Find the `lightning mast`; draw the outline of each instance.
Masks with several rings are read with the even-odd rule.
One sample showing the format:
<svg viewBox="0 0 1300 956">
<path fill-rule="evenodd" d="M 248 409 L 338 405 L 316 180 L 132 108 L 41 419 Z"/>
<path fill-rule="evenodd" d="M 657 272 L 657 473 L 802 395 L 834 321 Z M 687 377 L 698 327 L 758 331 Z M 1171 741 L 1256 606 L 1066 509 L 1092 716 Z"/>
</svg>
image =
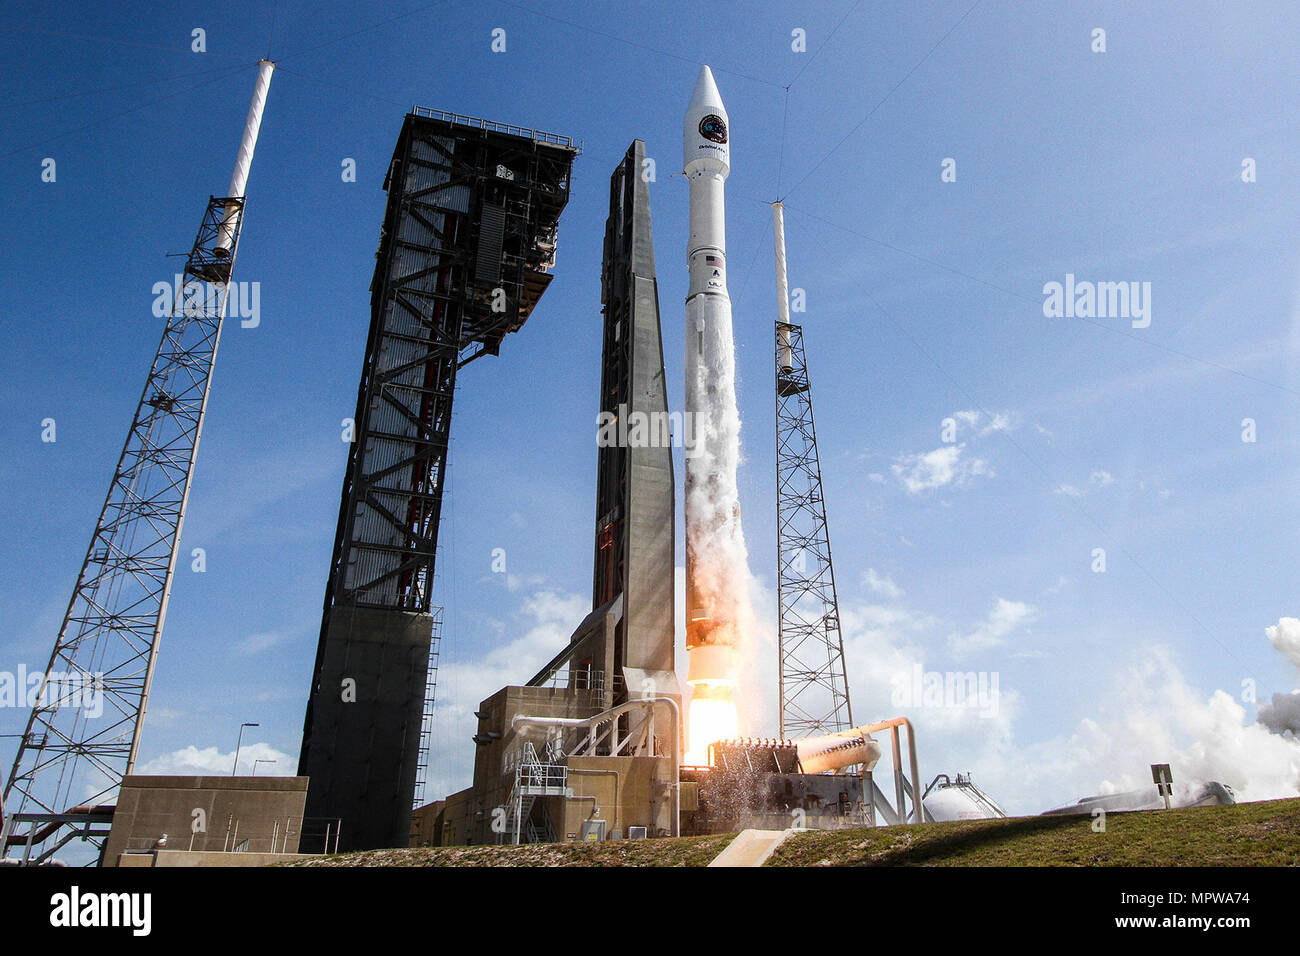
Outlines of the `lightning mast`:
<svg viewBox="0 0 1300 956">
<path fill-rule="evenodd" d="M 100 515 L 4 791 L 5 817 L 0 856 L 19 855 L 24 863 L 40 864 L 78 835 L 102 850 L 113 808 L 109 805 L 124 776 L 133 772 L 164 622 L 180 536 L 243 217 L 246 185 L 274 65 L 262 59 L 231 181 L 224 198 L 210 197 Z"/>
<path fill-rule="evenodd" d="M 790 323 L 782 202 L 772 203 L 778 302 L 776 328 L 777 538 L 780 684 L 780 737 L 789 738 L 842 731 L 853 727 L 812 405 L 811 387 L 805 358 L 801 326 Z"/>
</svg>

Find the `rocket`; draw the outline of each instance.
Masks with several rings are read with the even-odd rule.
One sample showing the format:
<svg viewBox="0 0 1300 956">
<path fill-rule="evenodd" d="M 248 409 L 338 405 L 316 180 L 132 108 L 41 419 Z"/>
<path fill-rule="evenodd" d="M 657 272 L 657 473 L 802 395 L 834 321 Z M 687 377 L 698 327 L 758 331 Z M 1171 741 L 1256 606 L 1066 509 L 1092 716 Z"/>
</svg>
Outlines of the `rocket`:
<svg viewBox="0 0 1300 956">
<path fill-rule="evenodd" d="M 689 663 L 688 681 L 696 694 L 725 688 L 728 696 L 735 677 L 735 655 L 741 606 L 748 607 L 748 596 L 736 593 L 747 586 L 748 574 L 736 483 L 740 422 L 736 402 L 731 303 L 727 290 L 724 187 L 730 168 L 730 132 L 727 114 L 709 66 L 701 70 L 685 116 L 683 143 L 684 172 L 689 184 L 688 292 L 685 305 L 686 414 L 693 417 L 696 447 L 686 450 L 686 639 Z"/>
</svg>

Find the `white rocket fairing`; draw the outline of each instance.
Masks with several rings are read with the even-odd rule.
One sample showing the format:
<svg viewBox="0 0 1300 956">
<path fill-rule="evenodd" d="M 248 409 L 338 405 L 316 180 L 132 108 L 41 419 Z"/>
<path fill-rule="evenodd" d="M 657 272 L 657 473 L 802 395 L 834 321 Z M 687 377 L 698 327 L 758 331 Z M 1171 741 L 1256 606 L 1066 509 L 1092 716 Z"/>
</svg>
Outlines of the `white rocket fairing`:
<svg viewBox="0 0 1300 956">
<path fill-rule="evenodd" d="M 725 687 L 728 698 L 736 669 L 735 651 L 748 603 L 748 569 L 737 492 L 740 423 L 736 400 L 731 305 L 727 289 L 724 185 L 729 172 L 729 121 L 709 67 L 702 68 L 684 122 L 684 170 L 690 188 L 689 287 L 685 310 L 686 413 L 694 418 L 695 445 L 686 454 L 686 640 L 690 658 L 688 680 L 698 698 Z"/>
</svg>

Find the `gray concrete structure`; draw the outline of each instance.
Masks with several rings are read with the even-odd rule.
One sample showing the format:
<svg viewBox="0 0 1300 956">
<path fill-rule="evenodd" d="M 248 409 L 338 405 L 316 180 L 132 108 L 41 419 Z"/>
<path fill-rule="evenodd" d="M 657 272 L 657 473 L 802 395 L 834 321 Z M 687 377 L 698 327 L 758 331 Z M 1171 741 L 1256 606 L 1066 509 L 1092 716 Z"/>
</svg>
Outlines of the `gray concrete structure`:
<svg viewBox="0 0 1300 956">
<path fill-rule="evenodd" d="M 308 778 L 302 777 L 129 775 L 122 782 L 103 860 L 104 866 L 141 865 L 137 859 L 121 863 L 123 857 L 150 853 L 159 849 L 239 856 L 243 854 L 296 854 L 300 848 Z M 240 865 L 237 861 L 226 861 L 227 865 Z"/>
<path fill-rule="evenodd" d="M 302 770 L 310 779 L 309 816 L 342 819 L 341 848 L 403 846 L 408 839 L 410 796 L 415 787 L 432 619 L 428 614 L 340 605 L 331 609 L 317 667 L 318 681 L 311 702 L 313 739 L 329 741 L 329 747 L 311 748 Z"/>
<path fill-rule="evenodd" d="M 648 186 L 644 176 L 645 142 L 635 139 L 612 175 L 602 268 L 603 342 L 600 406 L 602 426 L 599 436 L 593 578 L 593 613 L 613 616 L 612 649 L 599 647 L 586 620 L 574 633 L 569 646 L 529 683 L 544 684 L 566 665 L 572 670 L 593 672 L 602 666 L 607 708 L 647 694 L 680 695 L 674 668 L 674 588 L 675 488 Z"/>
</svg>

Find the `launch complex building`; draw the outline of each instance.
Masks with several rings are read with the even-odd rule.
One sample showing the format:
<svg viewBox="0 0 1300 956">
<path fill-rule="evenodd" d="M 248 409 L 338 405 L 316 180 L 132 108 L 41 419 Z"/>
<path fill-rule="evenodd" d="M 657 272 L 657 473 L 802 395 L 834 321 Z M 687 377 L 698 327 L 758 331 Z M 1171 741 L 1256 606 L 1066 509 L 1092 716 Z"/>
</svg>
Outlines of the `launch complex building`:
<svg viewBox="0 0 1300 956">
<path fill-rule="evenodd" d="M 129 751 L 107 750 L 97 765 L 113 772 L 93 803 L 74 807 L 40 789 L 55 770 L 87 753 L 89 743 L 57 728 L 57 704 L 34 713 L 5 791 L 7 808 L 0 853 L 38 864 L 76 837 L 96 845 L 103 865 L 164 865 L 166 833 L 190 833 L 190 808 L 203 805 L 226 829 L 193 834 L 187 852 L 287 854 L 391 847 L 673 836 L 759 826 L 839 826 L 922 821 L 914 741 L 904 719 L 855 728 L 843 722 L 802 740 L 720 738 L 686 767 L 686 706 L 674 664 L 675 481 L 644 142 L 634 140 L 611 175 L 601 274 L 602 352 L 596 408 L 615 440 L 597 440 L 591 610 L 539 672 L 488 697 L 479 705 L 472 786 L 430 803 L 422 797 L 436 684 L 440 614 L 433 590 L 455 388 L 480 388 L 482 364 L 461 381 L 461 369 L 500 350 L 533 313 L 552 279 L 559 225 L 579 147 L 569 137 L 418 106 L 406 115 L 384 183 L 387 199 L 371 292 L 370 319 L 315 660 L 308 691 L 298 775 L 274 784 L 243 777 L 150 777 L 132 773 L 149 684 L 130 683 L 118 722 L 136 728 Z M 264 60 L 237 167 L 237 195 L 212 201 L 191 261 L 203 263 L 210 244 L 224 253 L 221 277 L 228 280 L 244 204 L 243 190 L 273 64 Z M 721 172 L 712 186 L 691 193 L 716 200 L 705 242 L 692 261 L 704 288 L 725 293 Z M 152 671 L 183 514 L 182 498 L 156 546 L 171 551 L 171 567 L 159 558 L 151 642 L 131 655 Z M 705 67 L 687 121 L 707 143 L 730 149 L 725 111 Z M 875 731 L 890 732 L 894 759 L 893 804 L 871 778 L 881 751 Z M 210 371 L 225 301 L 212 302 L 202 368 Z M 807 375 L 783 365 L 777 373 L 785 394 L 807 395 Z M 50 667 L 85 643 L 65 622 Z M 159 384 L 146 415 L 176 414 Z M 192 468 L 202 405 L 186 424 Z M 900 729 L 908 729 L 910 784 L 903 772 Z M 189 471 L 167 475 L 166 493 L 189 484 Z M 109 540 L 119 522 L 102 519 L 94 541 Z M 642 441 L 629 439 L 631 420 L 651 424 Z M 820 634 L 839 622 L 829 614 L 812 628 Z M 730 349 L 729 304 L 721 348 Z M 702 89 L 717 101 L 697 109 Z"/>
</svg>

